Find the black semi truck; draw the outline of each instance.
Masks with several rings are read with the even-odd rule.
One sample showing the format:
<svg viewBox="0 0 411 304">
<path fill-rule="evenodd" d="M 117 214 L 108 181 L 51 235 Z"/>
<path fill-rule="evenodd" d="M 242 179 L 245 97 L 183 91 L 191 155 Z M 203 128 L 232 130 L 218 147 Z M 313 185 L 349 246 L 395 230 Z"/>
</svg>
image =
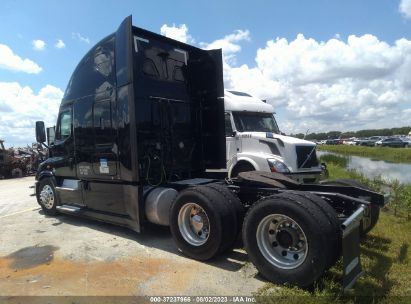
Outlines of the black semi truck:
<svg viewBox="0 0 411 304">
<path fill-rule="evenodd" d="M 262 172 L 245 172 L 232 179 L 212 179 L 205 170 L 226 168 L 222 55 L 221 50 L 203 50 L 133 26 L 131 16 L 123 21 L 117 31 L 97 43 L 81 60 L 70 79 L 60 107 L 53 142 L 49 142 L 49 157 L 40 166 L 36 176 L 36 194 L 38 202 L 46 214 L 64 213 L 88 217 L 107 222 L 126 226 L 140 233 L 148 222 L 168 226 L 179 250 L 185 255 L 198 260 L 208 260 L 229 249 L 241 238 L 250 259 L 263 276 L 274 283 L 289 283 L 304 287 L 311 285 L 343 255 L 343 286 L 348 289 L 361 273 L 359 245 L 361 235 L 365 235 L 377 222 L 380 207 L 384 205 L 384 197 L 351 180 L 328 181 L 322 184 L 300 184 L 278 173 Z M 46 143 L 44 122 L 36 122 L 36 138 L 39 143 Z"/>
</svg>

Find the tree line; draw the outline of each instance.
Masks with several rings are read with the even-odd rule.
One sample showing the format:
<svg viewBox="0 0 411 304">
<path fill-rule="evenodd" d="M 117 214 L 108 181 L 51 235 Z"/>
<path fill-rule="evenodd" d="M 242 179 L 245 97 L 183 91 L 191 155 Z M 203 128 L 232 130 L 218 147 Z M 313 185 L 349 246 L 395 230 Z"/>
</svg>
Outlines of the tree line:
<svg viewBox="0 0 411 304">
<path fill-rule="evenodd" d="M 355 137 L 359 138 L 375 136 L 384 136 L 403 135 L 407 135 L 411 130 L 411 126 L 406 126 L 408 127 L 377 129 L 373 129 L 354 131 L 341 132 L 339 131 L 333 131 L 317 133 L 311 133 L 306 135 L 302 133 L 293 134 L 289 135 L 295 137 L 302 139 L 304 138 L 308 140 L 324 140 L 329 139 L 348 138 Z"/>
</svg>

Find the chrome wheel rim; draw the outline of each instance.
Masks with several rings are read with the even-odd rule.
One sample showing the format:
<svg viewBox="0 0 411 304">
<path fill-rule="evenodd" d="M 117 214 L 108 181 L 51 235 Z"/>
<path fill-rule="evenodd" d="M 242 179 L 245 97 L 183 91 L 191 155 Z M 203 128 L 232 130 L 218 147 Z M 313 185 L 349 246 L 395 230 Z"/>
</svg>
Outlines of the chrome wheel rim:
<svg viewBox="0 0 411 304">
<path fill-rule="evenodd" d="M 48 209 L 52 209 L 54 204 L 54 193 L 52 187 L 49 185 L 45 185 L 40 193 L 40 200 L 43 206 Z"/>
<path fill-rule="evenodd" d="M 210 231 L 210 226 L 209 219 L 206 212 L 202 207 L 195 203 L 187 203 L 181 207 L 178 216 L 178 222 L 179 230 L 181 234 L 185 241 L 194 246 L 200 246 L 206 243 L 209 237 Z"/>
<path fill-rule="evenodd" d="M 294 269 L 301 265 L 306 259 L 308 251 L 308 243 L 304 232 L 295 220 L 289 217 L 281 214 L 272 214 L 265 217 L 258 225 L 256 233 L 257 244 L 261 253 L 268 262 L 277 267 L 283 269 Z"/>
</svg>

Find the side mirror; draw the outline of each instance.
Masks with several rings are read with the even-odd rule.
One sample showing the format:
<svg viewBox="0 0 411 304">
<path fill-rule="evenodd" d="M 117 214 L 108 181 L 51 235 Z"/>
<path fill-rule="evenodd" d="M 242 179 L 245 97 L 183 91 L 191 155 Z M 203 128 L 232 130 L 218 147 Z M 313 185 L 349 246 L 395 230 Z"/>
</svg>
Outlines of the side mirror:
<svg viewBox="0 0 411 304">
<path fill-rule="evenodd" d="M 46 141 L 46 139 L 45 126 L 43 121 L 36 121 L 36 139 L 38 143 L 45 143 Z"/>
<path fill-rule="evenodd" d="M 286 136 L 286 133 L 280 131 L 280 135 Z"/>
<path fill-rule="evenodd" d="M 233 131 L 232 133 L 232 137 L 235 137 L 237 135 L 237 131 Z"/>
</svg>

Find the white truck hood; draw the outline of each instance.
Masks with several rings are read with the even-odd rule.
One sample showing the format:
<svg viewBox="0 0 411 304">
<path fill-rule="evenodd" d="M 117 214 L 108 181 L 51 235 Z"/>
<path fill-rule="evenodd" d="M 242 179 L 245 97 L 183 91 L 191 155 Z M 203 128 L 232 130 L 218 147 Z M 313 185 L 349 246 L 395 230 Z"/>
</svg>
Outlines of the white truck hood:
<svg viewBox="0 0 411 304">
<path fill-rule="evenodd" d="M 304 140 L 297 138 L 289 136 L 283 135 L 267 132 L 245 132 L 241 133 L 242 138 L 243 137 L 251 136 L 249 137 L 254 138 L 277 141 L 275 140 L 277 139 L 281 140 L 284 144 L 296 145 L 315 146 L 316 146 L 316 144 L 310 141 Z M 266 135 L 269 134 L 268 136 Z"/>
<path fill-rule="evenodd" d="M 237 135 L 241 137 L 242 147 L 241 151 L 245 153 L 264 153 L 267 158 L 274 158 L 284 162 L 291 172 L 297 172 L 318 171 L 320 167 L 319 164 L 313 167 L 308 167 L 300 168 L 298 164 L 300 158 L 300 163 L 304 163 L 304 159 L 310 155 L 312 151 L 316 147 L 315 143 L 293 137 L 266 132 L 242 132 Z M 274 143 L 274 147 L 264 145 L 260 142 Z M 314 150 L 313 153 L 317 153 Z"/>
</svg>

